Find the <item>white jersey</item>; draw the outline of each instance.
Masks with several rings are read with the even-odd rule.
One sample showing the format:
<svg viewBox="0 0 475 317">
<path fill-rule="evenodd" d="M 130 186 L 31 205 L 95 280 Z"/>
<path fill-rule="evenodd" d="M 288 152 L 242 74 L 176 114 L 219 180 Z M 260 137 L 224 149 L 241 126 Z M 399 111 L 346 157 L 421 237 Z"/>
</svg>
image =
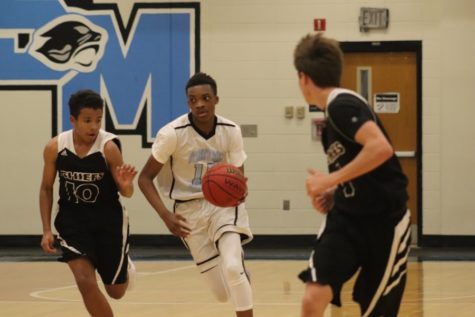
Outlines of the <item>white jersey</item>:
<svg viewBox="0 0 475 317">
<path fill-rule="evenodd" d="M 164 165 L 158 176 L 158 182 L 161 193 L 171 199 L 180 200 L 189 200 L 203 197 L 201 186 L 201 178 L 210 166 L 220 162 L 225 162 L 238 166 L 242 166 L 247 157 L 243 147 L 243 141 L 240 127 L 232 121 L 220 116 L 215 115 L 215 126 L 209 135 L 205 135 L 196 128 L 190 119 L 192 113 L 188 113 L 179 117 L 166 125 L 158 131 L 156 138 L 152 147 L 152 155 L 156 160 Z"/>
</svg>

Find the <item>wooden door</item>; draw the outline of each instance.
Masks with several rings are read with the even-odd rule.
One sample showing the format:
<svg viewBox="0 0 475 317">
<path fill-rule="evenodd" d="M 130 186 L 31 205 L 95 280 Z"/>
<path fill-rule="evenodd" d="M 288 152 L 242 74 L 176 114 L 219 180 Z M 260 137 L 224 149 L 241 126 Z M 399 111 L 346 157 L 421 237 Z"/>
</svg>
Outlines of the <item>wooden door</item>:
<svg viewBox="0 0 475 317">
<path fill-rule="evenodd" d="M 369 103 L 377 113 L 390 137 L 392 143 L 401 163 L 403 169 L 409 180 L 408 190 L 409 194 L 408 206 L 411 211 L 411 223 L 417 224 L 418 206 L 418 184 L 417 139 L 417 124 L 418 120 L 417 101 L 417 61 L 415 52 L 346 52 L 344 56 L 345 61 L 342 79 L 342 87 L 357 91 L 368 99 Z M 387 107 L 381 107 L 382 102 L 374 102 L 377 97 L 379 101 L 386 96 L 394 97 Z"/>
</svg>

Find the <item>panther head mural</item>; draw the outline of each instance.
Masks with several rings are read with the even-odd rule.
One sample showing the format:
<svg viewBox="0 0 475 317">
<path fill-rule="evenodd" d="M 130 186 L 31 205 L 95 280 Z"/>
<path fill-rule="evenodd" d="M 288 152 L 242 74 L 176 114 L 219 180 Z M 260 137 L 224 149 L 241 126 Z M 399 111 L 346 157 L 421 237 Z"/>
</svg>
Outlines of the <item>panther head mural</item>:
<svg viewBox="0 0 475 317">
<path fill-rule="evenodd" d="M 105 46 L 107 39 L 107 34 L 105 30 L 81 16 L 73 15 L 67 15 L 52 21 L 36 31 L 33 38 L 33 42 L 29 50 L 29 53 L 48 67 L 58 71 L 75 70 L 82 72 L 90 72 L 94 71 L 98 62 L 103 55 Z"/>
</svg>

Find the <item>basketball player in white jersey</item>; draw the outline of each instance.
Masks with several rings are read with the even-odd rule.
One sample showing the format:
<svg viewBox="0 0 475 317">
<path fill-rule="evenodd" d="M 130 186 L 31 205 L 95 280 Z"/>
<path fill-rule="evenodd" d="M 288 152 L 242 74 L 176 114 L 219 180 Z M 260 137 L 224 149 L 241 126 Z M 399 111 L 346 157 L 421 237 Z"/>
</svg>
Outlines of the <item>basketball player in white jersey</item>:
<svg viewBox="0 0 475 317">
<path fill-rule="evenodd" d="M 99 288 L 96 279 L 96 269 L 103 282 L 107 293 L 111 298 L 118 299 L 122 297 L 133 281 L 134 267 L 128 256 L 128 243 L 129 229 L 128 216 L 120 201 L 118 192 L 125 197 L 131 197 L 133 193 L 133 180 L 137 172 L 133 166 L 124 164 L 118 137 L 100 129 L 103 115 L 103 99 L 92 90 L 81 90 L 71 96 L 69 101 L 70 119 L 73 128 L 60 134 L 49 141 L 44 150 L 44 166 L 40 192 L 40 208 L 43 231 L 41 246 L 46 253 L 56 253 L 51 225 L 53 198 L 53 186 L 57 174 L 59 179 L 59 191 L 58 212 L 54 221 L 63 256 L 58 260 L 67 263 L 73 274 L 87 310 L 92 317 L 112 317 L 113 313 L 107 300 Z"/>
<path fill-rule="evenodd" d="M 240 127 L 233 122 L 215 114 L 215 107 L 219 100 L 215 80 L 207 74 L 198 73 L 190 78 L 186 86 L 186 91 L 190 112 L 179 117 L 159 130 L 152 148 L 152 153 L 139 175 L 138 183 L 144 195 L 172 233 L 181 238 L 191 254 L 200 271 L 208 283 L 212 292 L 219 301 L 225 301 L 230 297 L 238 317 L 248 317 L 253 315 L 252 293 L 248 275 L 244 266 L 242 245 L 252 239 L 247 212 L 243 203 L 235 207 L 226 208 L 214 206 L 204 199 L 201 189 L 201 178 L 210 166 L 222 162 L 230 163 L 243 169 L 243 164 L 247 156 L 244 151 Z M 169 211 L 163 202 L 153 181 L 157 176 L 161 193 L 174 201 L 173 211 Z"/>
</svg>

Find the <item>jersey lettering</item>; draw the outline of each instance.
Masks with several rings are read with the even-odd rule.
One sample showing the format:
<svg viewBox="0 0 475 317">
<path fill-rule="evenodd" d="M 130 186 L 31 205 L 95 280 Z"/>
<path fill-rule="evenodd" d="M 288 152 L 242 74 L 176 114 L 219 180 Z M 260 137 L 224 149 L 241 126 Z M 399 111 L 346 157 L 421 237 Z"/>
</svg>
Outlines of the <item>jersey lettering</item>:
<svg viewBox="0 0 475 317">
<path fill-rule="evenodd" d="M 327 151 L 327 156 L 328 164 L 332 164 L 337 161 L 338 158 L 345 154 L 346 151 L 344 146 L 338 141 L 334 141 L 330 146 Z"/>
<path fill-rule="evenodd" d="M 59 171 L 61 177 L 64 177 L 65 179 L 73 181 L 90 182 L 98 181 L 102 179 L 104 175 L 104 173 L 96 173 L 78 172 L 66 171 L 60 170 L 62 171 Z"/>
<path fill-rule="evenodd" d="M 214 150 L 203 148 L 191 152 L 189 156 L 189 163 L 201 162 L 205 161 L 206 162 L 212 161 L 210 162 L 218 162 L 222 161 L 224 157 L 224 153 Z"/>
<path fill-rule="evenodd" d="M 338 186 L 341 187 L 345 198 L 349 198 L 354 197 L 356 193 L 355 188 L 352 182 L 350 181 L 339 184 Z M 341 169 L 341 165 L 337 162 L 335 165 L 337 169 Z"/>
<path fill-rule="evenodd" d="M 84 184 L 80 184 L 79 186 L 72 182 L 66 182 L 66 191 L 68 194 L 69 201 L 78 204 L 80 201 L 86 203 L 95 203 L 99 194 L 99 187 L 95 184 L 88 183 Z"/>
<path fill-rule="evenodd" d="M 193 179 L 191 183 L 193 188 L 200 187 L 201 185 L 201 178 L 203 174 L 204 166 L 201 164 L 195 164 L 195 171 Z"/>
<path fill-rule="evenodd" d="M 191 152 L 189 156 L 188 163 L 194 164 L 195 170 L 194 176 L 191 185 L 193 189 L 197 189 L 201 190 L 201 179 L 204 174 L 209 167 L 216 162 L 222 161 L 224 157 L 224 153 L 218 151 L 202 148 Z M 203 164 L 203 162 L 207 162 L 207 169 Z"/>
<path fill-rule="evenodd" d="M 203 164 L 195 164 L 195 171 L 193 179 L 191 183 L 193 188 L 201 190 L 202 180 L 202 178 L 204 174 L 209 168 L 215 164 L 216 163 L 208 163 L 206 169 L 205 169 Z"/>
</svg>

